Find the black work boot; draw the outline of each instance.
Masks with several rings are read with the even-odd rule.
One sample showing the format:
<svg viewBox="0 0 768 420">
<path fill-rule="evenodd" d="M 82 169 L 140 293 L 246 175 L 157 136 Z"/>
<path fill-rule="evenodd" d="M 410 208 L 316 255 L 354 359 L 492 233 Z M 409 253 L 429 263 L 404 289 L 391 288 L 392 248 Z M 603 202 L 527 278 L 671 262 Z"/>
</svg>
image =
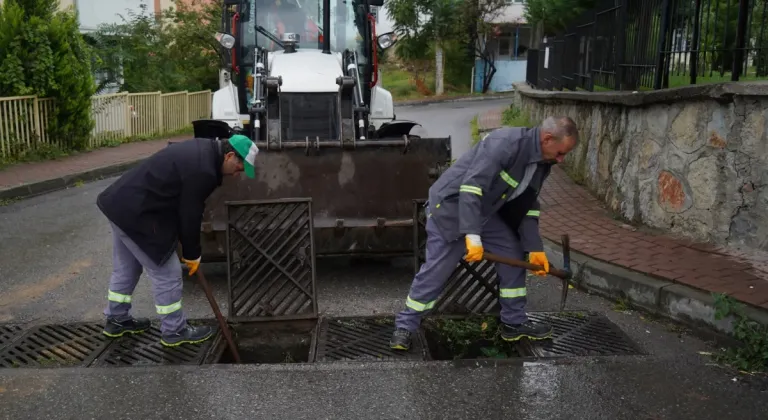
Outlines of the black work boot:
<svg viewBox="0 0 768 420">
<path fill-rule="evenodd" d="M 405 329 L 401 328 L 397 328 L 394 332 L 391 338 L 390 343 L 390 348 L 394 350 L 402 350 L 406 351 L 409 350 L 411 342 L 411 332 Z"/>
<path fill-rule="evenodd" d="M 126 333 L 136 334 L 145 332 L 147 330 L 151 327 L 151 320 L 144 318 L 134 319 L 136 318 L 130 318 L 126 320 L 120 321 L 113 317 L 108 317 L 103 332 L 103 334 L 111 338 L 117 338 L 122 336 Z"/>
<path fill-rule="evenodd" d="M 163 334 L 160 341 L 163 346 L 170 347 L 174 347 L 183 344 L 195 344 L 203 342 L 207 340 L 213 336 L 213 328 L 206 326 L 194 326 L 187 324 L 182 330 L 177 333 L 171 334 Z"/>
<path fill-rule="evenodd" d="M 553 329 L 551 325 L 547 324 L 535 324 L 529 320 L 521 324 L 516 325 L 508 324 L 502 324 L 502 328 L 501 337 L 506 341 L 517 341 L 523 338 L 527 338 L 531 340 L 541 340 L 551 338 Z"/>
</svg>

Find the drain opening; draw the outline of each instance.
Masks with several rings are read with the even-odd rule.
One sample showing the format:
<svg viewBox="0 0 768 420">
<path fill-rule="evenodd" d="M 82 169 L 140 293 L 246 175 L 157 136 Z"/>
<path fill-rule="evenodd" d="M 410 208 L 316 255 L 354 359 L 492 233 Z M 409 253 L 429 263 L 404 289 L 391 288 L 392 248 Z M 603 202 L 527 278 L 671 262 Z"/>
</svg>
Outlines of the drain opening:
<svg viewBox="0 0 768 420">
<path fill-rule="evenodd" d="M 435 360 L 480 359 L 507 359 L 521 357 L 517 344 L 504 341 L 500 335 L 498 318 L 491 316 L 472 316 L 470 317 L 453 319 L 441 318 L 426 318 L 423 323 L 423 327 L 427 344 L 431 358 Z"/>
<path fill-rule="evenodd" d="M 238 350 L 242 363 L 249 364 L 305 363 L 311 360 L 311 353 L 316 320 L 297 320 L 295 321 L 271 321 L 240 323 L 232 325 L 232 335 Z M 218 354 L 217 363 L 229 364 L 234 362 L 225 340 L 219 338 L 216 353 Z"/>
</svg>

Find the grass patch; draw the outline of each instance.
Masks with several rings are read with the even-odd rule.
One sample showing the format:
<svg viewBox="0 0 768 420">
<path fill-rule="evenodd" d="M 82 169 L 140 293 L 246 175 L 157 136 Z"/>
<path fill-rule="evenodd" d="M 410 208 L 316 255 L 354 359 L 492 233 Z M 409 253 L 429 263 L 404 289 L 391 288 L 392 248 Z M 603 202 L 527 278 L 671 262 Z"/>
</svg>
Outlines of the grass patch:
<svg viewBox="0 0 768 420">
<path fill-rule="evenodd" d="M 734 316 L 733 337 L 742 344 L 732 348 L 725 348 L 713 355 L 715 360 L 745 372 L 768 372 L 768 326 L 759 323 L 751 320 L 744 313 L 743 306 L 731 297 L 724 294 L 714 294 L 715 302 L 715 320 L 721 320 L 728 316 Z"/>
<path fill-rule="evenodd" d="M 471 133 L 472 139 L 472 145 L 475 145 L 480 139 L 479 125 L 478 120 L 478 116 L 475 116 L 470 122 Z"/>
<path fill-rule="evenodd" d="M 502 112 L 502 125 L 506 126 L 517 127 L 533 127 L 535 124 L 532 123 L 528 112 L 513 106 L 511 106 Z"/>
<path fill-rule="evenodd" d="M 410 72 L 392 65 L 387 65 L 382 68 L 381 77 L 381 85 L 392 94 L 394 100 L 398 101 L 431 98 L 448 98 L 456 96 L 466 96 L 470 95 L 469 90 L 452 86 L 444 81 L 444 94 L 439 96 L 434 95 L 435 89 L 435 72 L 433 68 L 424 73 L 423 81 L 419 83 Z"/>
</svg>

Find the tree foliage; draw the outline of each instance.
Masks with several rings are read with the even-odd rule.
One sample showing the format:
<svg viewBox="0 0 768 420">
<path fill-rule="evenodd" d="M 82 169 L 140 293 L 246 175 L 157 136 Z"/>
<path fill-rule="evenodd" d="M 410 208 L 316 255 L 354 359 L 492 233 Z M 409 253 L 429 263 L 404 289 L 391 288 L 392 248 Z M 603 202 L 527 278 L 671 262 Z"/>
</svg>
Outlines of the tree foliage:
<svg viewBox="0 0 768 420">
<path fill-rule="evenodd" d="M 454 78 L 468 80 L 476 57 L 491 65 L 485 68 L 493 68 L 494 55 L 486 42 L 495 36 L 495 26 L 491 23 L 507 5 L 506 0 L 388 0 L 387 5 L 387 12 L 390 19 L 394 22 L 393 27 L 398 36 L 397 54 L 414 72 L 427 66 L 437 46 L 443 49 L 450 65 L 446 70 L 446 76 L 449 81 Z M 484 86 L 490 84 L 491 73 Z"/>
<path fill-rule="evenodd" d="M 49 126 L 49 134 L 60 139 L 65 139 L 70 147 L 80 149 L 85 147 L 93 126 L 90 116 L 91 98 L 95 87 L 91 72 L 91 50 L 80 35 L 77 16 L 71 12 L 57 12 L 57 0 L 5 0 L 0 11 L 0 96 L 34 95 L 55 100 L 54 114 Z"/>
<path fill-rule="evenodd" d="M 566 28 L 571 21 L 587 10 L 595 6 L 596 0 L 526 0 L 524 15 L 529 24 L 541 24 L 545 34 L 551 34 L 560 31 Z"/>
<path fill-rule="evenodd" d="M 135 92 L 158 91 L 166 92 L 189 90 L 218 89 L 218 45 L 213 36 L 220 26 L 222 1 L 206 2 L 199 0 L 186 0 L 176 3 L 174 8 L 163 12 L 160 20 L 142 4 L 140 13 L 129 11 L 124 15 L 120 15 L 121 23 L 101 25 L 90 37 L 98 56 L 97 61 L 98 69 L 105 77 L 100 86 L 118 84 L 123 91 Z"/>
</svg>

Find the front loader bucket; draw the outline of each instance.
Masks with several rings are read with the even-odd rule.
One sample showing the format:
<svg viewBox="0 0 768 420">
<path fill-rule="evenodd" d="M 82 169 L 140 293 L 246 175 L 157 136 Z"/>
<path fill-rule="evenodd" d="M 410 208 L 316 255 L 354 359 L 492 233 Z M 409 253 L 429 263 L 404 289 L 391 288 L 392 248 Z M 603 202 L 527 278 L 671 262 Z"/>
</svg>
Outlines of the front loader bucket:
<svg viewBox="0 0 768 420">
<path fill-rule="evenodd" d="M 450 161 L 450 137 L 444 138 L 421 138 L 405 141 L 370 141 L 362 142 L 353 149 L 343 149 L 339 147 L 316 148 L 284 148 L 277 150 L 262 150 L 257 157 L 255 179 L 249 179 L 243 175 L 224 179 L 223 184 L 208 199 L 203 217 L 201 242 L 204 261 L 222 260 L 226 258 L 227 201 L 258 200 L 288 198 L 312 198 L 315 249 L 318 256 L 382 256 L 413 255 L 413 200 L 426 198 L 430 187 Z"/>
</svg>

